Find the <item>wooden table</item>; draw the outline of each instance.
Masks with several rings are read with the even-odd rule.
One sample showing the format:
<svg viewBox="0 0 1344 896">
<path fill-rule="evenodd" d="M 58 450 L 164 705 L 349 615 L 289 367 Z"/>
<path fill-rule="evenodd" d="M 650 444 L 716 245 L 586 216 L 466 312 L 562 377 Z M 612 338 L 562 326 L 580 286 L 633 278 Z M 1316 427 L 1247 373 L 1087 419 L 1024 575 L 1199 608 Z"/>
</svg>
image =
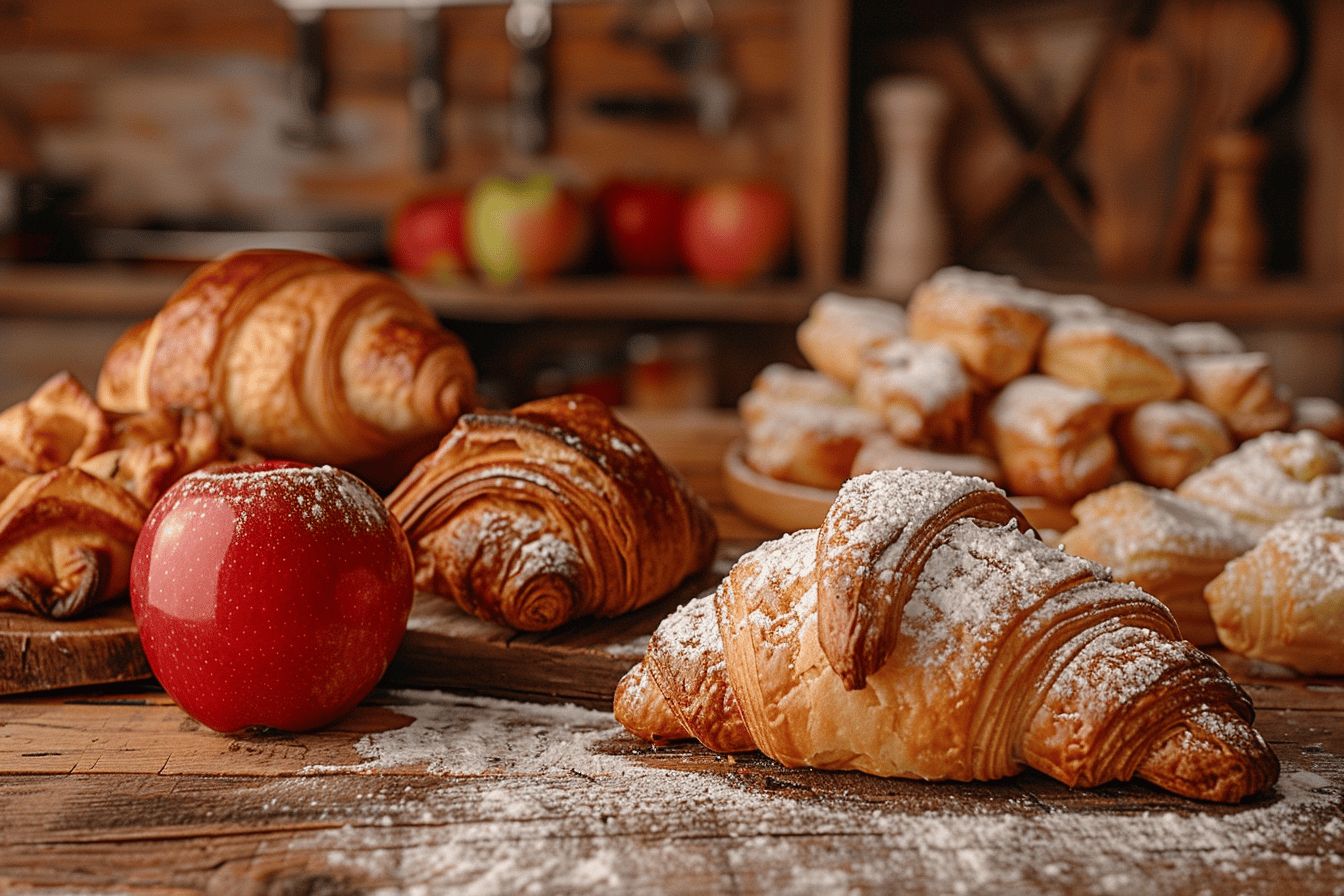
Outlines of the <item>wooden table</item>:
<svg viewBox="0 0 1344 896">
<path fill-rule="evenodd" d="M 477 893 L 976 893 L 1344 893 L 1344 680 L 1273 679 L 1251 664 L 1220 655 L 1256 699 L 1260 728 L 1282 759 L 1283 777 L 1274 794 L 1247 806 L 1221 807 L 1189 802 L 1137 784 L 1078 793 L 1033 772 L 992 784 L 931 784 L 877 779 L 858 774 L 787 770 L 757 755 L 722 758 L 690 746 L 653 750 L 621 732 L 606 712 L 431 692 L 381 692 L 333 728 L 309 735 L 223 736 L 202 730 L 159 691 L 145 687 L 0 701 L 0 890 L 343 893 L 374 889 Z M 769 534 L 731 512 L 718 481 L 718 459 L 734 428 L 730 417 L 709 415 L 639 416 L 633 422 L 712 500 L 727 537 L 759 539 Z"/>
</svg>

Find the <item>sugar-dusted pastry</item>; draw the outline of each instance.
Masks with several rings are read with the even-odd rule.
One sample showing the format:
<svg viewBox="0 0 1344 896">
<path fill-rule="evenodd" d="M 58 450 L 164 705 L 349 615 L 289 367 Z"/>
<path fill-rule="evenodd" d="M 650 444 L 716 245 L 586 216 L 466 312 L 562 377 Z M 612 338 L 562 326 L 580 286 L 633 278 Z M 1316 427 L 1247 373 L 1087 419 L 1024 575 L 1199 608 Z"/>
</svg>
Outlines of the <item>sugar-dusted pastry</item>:
<svg viewBox="0 0 1344 896">
<path fill-rule="evenodd" d="M 982 454 L 971 451 L 960 453 L 936 451 L 918 448 L 899 442 L 889 433 L 883 432 L 867 438 L 855 458 L 851 471 L 852 476 L 881 470 L 898 469 L 923 470 L 978 477 L 997 483 L 1003 480 L 1002 469 L 985 448 Z"/>
<path fill-rule="evenodd" d="M 1125 462 L 1138 479 L 1148 484 L 1165 488 L 1174 488 L 1187 477 L 1233 449 L 1231 439 L 1219 417 L 1209 408 L 1189 400 L 1149 402 L 1118 418 L 1115 429 Z"/>
<path fill-rule="evenodd" d="M 872 774 L 936 780 L 994 780 L 1032 767 L 1073 787 L 1139 778 L 1188 797 L 1233 803 L 1272 787 L 1279 762 L 1254 727 L 1251 701 L 1209 656 L 1181 640 L 1171 615 L 1161 603 L 1132 585 L 1114 583 L 1100 566 L 1048 547 L 1010 522 L 1015 513 L 1002 494 L 983 481 L 898 470 L 859 477 L 846 484 L 820 530 L 803 530 L 763 545 L 740 560 L 712 597 L 699 598 L 665 620 L 644 659 L 618 691 L 614 714 L 631 731 L 702 739 L 725 751 L 754 747 L 787 766 L 861 770 Z M 825 640 L 826 620 L 838 607 L 863 606 L 855 616 L 850 658 L 878 640 L 886 647 L 857 688 L 845 678 Z M 719 639 L 707 630 L 708 603 L 717 617 Z M 870 631 L 895 629 L 891 640 L 869 638 Z M 647 689 L 673 680 L 655 701 Z"/>
<path fill-rule="evenodd" d="M 1261 534 L 1283 520 L 1321 517 L 1344 518 L 1344 447 L 1311 429 L 1296 433 L 1269 433 L 1247 442 L 1184 481 L 1176 490 L 1179 495 L 1223 509 Z"/>
<path fill-rule="evenodd" d="M 128 584 L 129 559 L 149 507 L 180 477 L 207 464 L 241 457 L 225 443 L 212 416 L 187 409 L 123 416 L 104 412 L 76 380 L 64 373 L 51 378 L 27 400 L 0 413 L 0 607 L 64 619 L 124 594 Z"/>
<path fill-rule="evenodd" d="M 744 455 L 748 464 L 759 472 L 776 479 L 824 488 L 837 488 L 849 475 L 856 455 L 866 439 L 885 430 L 880 416 L 856 405 L 850 393 L 840 384 L 820 373 L 774 364 L 762 371 L 738 404 L 745 431 Z"/>
<path fill-rule="evenodd" d="M 574 394 L 530 402 L 509 413 L 466 414 L 432 454 L 423 459 L 388 499 L 388 506 L 404 527 L 416 560 L 417 586 L 449 597 L 468 613 L 526 631 L 549 630 L 582 616 L 614 616 L 650 603 L 711 561 L 718 536 L 707 507 L 637 434 L 619 422 L 599 400 Z"/>
<path fill-rule="evenodd" d="M 860 360 L 866 350 L 889 339 L 903 337 L 906 332 L 905 311 L 901 306 L 887 300 L 854 297 L 830 291 L 817 299 L 810 308 L 809 315 L 798 328 L 797 341 L 803 356 L 816 369 L 847 385 L 853 385 L 858 375 Z"/>
<path fill-rule="evenodd" d="M 1275 381 L 1268 355 L 1261 352 L 1186 357 L 1185 364 L 1190 397 L 1215 411 L 1238 440 L 1249 439 L 1269 431 L 1287 428 L 1292 421 L 1293 409 L 1292 402 L 1281 393 Z"/>
<path fill-rule="evenodd" d="M 1072 318 L 1055 322 L 1047 332 L 1042 343 L 1039 364 L 1042 372 L 1068 384 L 1094 390 L 1115 408 L 1128 409 L 1149 401 L 1167 400 L 1179 396 L 1184 388 L 1179 360 L 1163 339 L 1150 331 L 1110 317 Z"/>
<path fill-rule="evenodd" d="M 391 277 L 355 268 L 334 259 L 305 252 L 254 250 L 227 255 L 198 269 L 153 319 L 127 330 L 105 358 L 97 390 L 99 404 L 118 413 L 184 407 L 212 412 L 230 434 L 265 455 L 343 466 L 376 459 L 416 445 L 431 446 L 473 401 L 475 373 L 460 340 L 439 325 L 432 314 Z"/>
<path fill-rule="evenodd" d="M 1291 667 L 1305 674 L 1344 675 L 1344 521 L 1333 519 L 1289 520 L 1272 528 L 1254 549 L 1229 563 L 1224 571 L 1207 586 L 1205 596 L 1222 644 L 1237 653 Z"/>
<path fill-rule="evenodd" d="M 1056 502 L 1069 503 L 1108 484 L 1116 466 L 1117 450 L 1108 430 L 1113 413 L 1100 394 L 1088 389 L 1071 386 L 1049 377 L 1032 374 L 1010 383 L 987 408 L 987 430 L 1012 493 L 1042 496 Z"/>
<path fill-rule="evenodd" d="M 1183 357 L 1202 355 L 1237 354 L 1245 352 L 1244 344 L 1239 337 L 1224 325 L 1214 322 L 1185 322 L 1171 325 L 1166 334 L 1168 343 L 1175 352 Z"/>
<path fill-rule="evenodd" d="M 1324 397 L 1299 397 L 1293 401 L 1293 416 L 1291 428 L 1294 432 L 1306 429 L 1314 430 L 1338 442 L 1344 442 L 1344 407 L 1332 399 Z"/>
<path fill-rule="evenodd" d="M 972 385 L 955 353 L 944 345 L 907 339 L 889 341 L 871 349 L 863 355 L 854 394 L 858 404 L 880 415 L 895 438 L 905 444 L 956 449 L 965 445 L 971 427 Z"/>
<path fill-rule="evenodd" d="M 948 268 L 938 272 L 914 291 L 908 310 L 907 321 L 910 337 L 940 343 L 956 352 L 967 371 L 988 387 L 996 388 L 1028 372 L 1034 364 L 1039 346 L 1050 320 L 1049 312 L 1012 278 L 970 271 L 962 268 Z"/>
<path fill-rule="evenodd" d="M 1218 641 L 1203 597 L 1205 585 L 1221 572 L 1228 561 L 1255 546 L 1255 533 L 1222 511 L 1164 490 L 1127 481 L 1088 496 L 1076 504 L 1072 510 L 1080 523 L 1062 536 L 1063 549 L 1108 567 L 1117 580 L 1130 581 L 1164 602 L 1174 615 L 1183 637 L 1201 646 Z"/>
</svg>

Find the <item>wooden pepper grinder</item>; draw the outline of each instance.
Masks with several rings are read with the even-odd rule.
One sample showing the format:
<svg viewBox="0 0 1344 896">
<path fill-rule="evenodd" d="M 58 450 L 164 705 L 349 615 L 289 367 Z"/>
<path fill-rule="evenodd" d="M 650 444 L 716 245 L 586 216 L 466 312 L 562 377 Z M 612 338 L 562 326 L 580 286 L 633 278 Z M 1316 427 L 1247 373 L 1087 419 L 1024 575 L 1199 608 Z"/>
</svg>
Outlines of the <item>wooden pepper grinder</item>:
<svg viewBox="0 0 1344 896">
<path fill-rule="evenodd" d="M 951 238 L 947 211 L 939 190 L 939 161 L 951 104 L 947 90 L 935 80 L 918 77 L 897 77 L 877 83 L 868 96 L 883 163 L 879 190 L 869 223 L 864 274 L 868 284 L 883 293 L 903 296 L 950 260 Z"/>
<path fill-rule="evenodd" d="M 1258 280 L 1264 269 L 1266 237 L 1257 204 L 1258 187 L 1263 164 L 1267 156 L 1267 145 L 1264 138 L 1249 131 L 1236 130 L 1221 133 L 1210 139 L 1208 149 L 1211 189 L 1208 217 L 1200 234 L 1198 276 L 1201 283 L 1211 287 L 1226 288 L 1241 286 Z"/>
</svg>

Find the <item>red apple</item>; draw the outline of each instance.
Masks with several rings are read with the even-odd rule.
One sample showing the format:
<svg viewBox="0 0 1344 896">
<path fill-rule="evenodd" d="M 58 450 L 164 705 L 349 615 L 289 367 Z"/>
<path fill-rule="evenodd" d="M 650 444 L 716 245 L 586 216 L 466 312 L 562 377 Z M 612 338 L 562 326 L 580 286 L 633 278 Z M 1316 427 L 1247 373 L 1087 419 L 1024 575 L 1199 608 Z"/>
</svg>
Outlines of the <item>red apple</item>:
<svg viewBox="0 0 1344 896">
<path fill-rule="evenodd" d="M 430 279 L 441 282 L 452 282 L 469 269 L 465 230 L 466 196 L 459 192 L 441 192 L 421 195 L 403 204 L 394 215 L 390 229 L 390 251 L 392 262 L 398 270 L 411 276 Z"/>
<path fill-rule="evenodd" d="M 333 468 L 271 462 L 193 473 L 176 483 L 151 510 L 133 553 L 130 586 L 132 607 L 151 669 L 170 696 L 193 718 L 221 732 L 258 727 L 300 731 L 324 726 L 351 710 L 374 687 L 392 658 L 404 633 L 413 595 L 412 558 L 405 534 L 375 493 L 354 476 Z"/>
<path fill-rule="evenodd" d="M 719 286 L 740 286 L 773 272 L 781 261 L 790 241 L 790 200 L 785 192 L 772 184 L 754 181 L 722 181 L 704 185 L 693 191 L 686 203 L 681 225 L 681 242 L 684 261 L 693 274 L 704 283 Z"/>
<path fill-rule="evenodd" d="M 676 272 L 680 266 L 679 230 L 685 193 L 675 185 L 653 181 L 613 181 L 603 190 L 599 200 L 604 231 L 616 265 L 622 272 L 638 275 L 664 275 Z"/>
<path fill-rule="evenodd" d="M 549 175 L 539 173 L 520 179 L 498 176 L 483 178 L 472 191 L 467 209 L 467 238 L 473 262 L 486 278 L 498 285 L 508 285 L 518 281 L 544 279 L 569 268 L 578 261 L 587 245 L 588 225 L 584 207 L 574 195 Z"/>
</svg>

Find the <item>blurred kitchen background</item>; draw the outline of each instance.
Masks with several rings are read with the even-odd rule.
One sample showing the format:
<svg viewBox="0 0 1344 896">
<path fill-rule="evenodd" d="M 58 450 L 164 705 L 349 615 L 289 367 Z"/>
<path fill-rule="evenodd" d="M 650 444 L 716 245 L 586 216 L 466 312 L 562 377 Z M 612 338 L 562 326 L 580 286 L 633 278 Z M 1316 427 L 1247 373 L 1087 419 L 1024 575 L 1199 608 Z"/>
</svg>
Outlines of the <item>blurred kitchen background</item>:
<svg viewBox="0 0 1344 896">
<path fill-rule="evenodd" d="M 151 315 L 197 262 L 242 246 L 304 246 L 394 270 L 468 342 L 489 398 L 500 405 L 571 389 L 638 406 L 730 405 L 766 362 L 797 359 L 792 332 L 817 294 L 831 288 L 901 300 L 919 279 L 949 261 L 1018 275 L 1033 285 L 1088 293 L 1166 320 L 1219 319 L 1274 356 L 1282 380 L 1304 394 L 1344 392 L 1344 1 L 1232 0 L 973 2 L 910 0 L 227 0 L 0 0 L 0 407 L 24 397 L 51 372 L 68 366 L 91 388 L 104 351 L 129 322 Z"/>
</svg>

